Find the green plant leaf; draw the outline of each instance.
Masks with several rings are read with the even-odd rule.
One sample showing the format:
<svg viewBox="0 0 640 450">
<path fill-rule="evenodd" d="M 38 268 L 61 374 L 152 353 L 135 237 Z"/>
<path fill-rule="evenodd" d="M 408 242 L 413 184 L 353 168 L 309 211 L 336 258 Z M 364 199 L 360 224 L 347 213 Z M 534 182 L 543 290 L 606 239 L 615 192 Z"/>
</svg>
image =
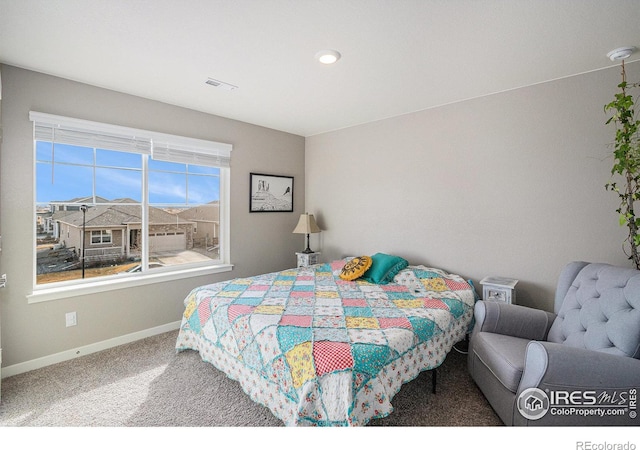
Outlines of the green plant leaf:
<svg viewBox="0 0 640 450">
<path fill-rule="evenodd" d="M 626 223 L 626 218 L 625 216 L 621 214 L 619 218 L 619 224 L 620 226 L 624 226 Z"/>
<path fill-rule="evenodd" d="M 622 80 L 618 85 L 619 91 L 614 94 L 613 100 L 604 105 L 604 112 L 609 115 L 605 123 L 615 126 L 615 140 L 613 144 L 613 156 L 614 160 L 611 170 L 611 175 L 621 175 L 624 179 L 624 183 L 617 184 L 611 181 L 605 184 L 605 188 L 617 194 L 620 202 L 616 209 L 620 226 L 628 226 L 629 233 L 623 246 L 624 251 L 634 263 L 636 268 L 640 269 L 640 256 L 637 251 L 640 246 L 640 218 L 635 218 L 634 205 L 636 201 L 640 201 L 640 120 L 635 113 L 635 101 L 630 88 L 638 88 L 640 83 L 626 83 L 624 60 L 621 65 L 622 71 Z"/>
</svg>

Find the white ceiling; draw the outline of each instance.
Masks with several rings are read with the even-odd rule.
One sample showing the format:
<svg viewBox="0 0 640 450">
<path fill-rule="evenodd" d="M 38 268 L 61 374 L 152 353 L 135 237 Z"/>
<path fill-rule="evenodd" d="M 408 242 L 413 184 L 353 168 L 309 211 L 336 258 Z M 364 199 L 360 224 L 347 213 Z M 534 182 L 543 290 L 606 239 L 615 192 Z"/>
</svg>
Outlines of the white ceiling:
<svg viewBox="0 0 640 450">
<path fill-rule="evenodd" d="M 617 65 L 605 56 L 610 50 L 623 46 L 640 46 L 640 0 L 0 0 L 0 62 L 292 133 L 307 136 Z M 324 66 L 313 57 L 321 49 L 337 49 L 343 57 L 333 66 Z M 209 77 L 239 86 L 231 92 L 204 84 Z M 627 61 L 639 60 L 639 51 Z"/>
</svg>

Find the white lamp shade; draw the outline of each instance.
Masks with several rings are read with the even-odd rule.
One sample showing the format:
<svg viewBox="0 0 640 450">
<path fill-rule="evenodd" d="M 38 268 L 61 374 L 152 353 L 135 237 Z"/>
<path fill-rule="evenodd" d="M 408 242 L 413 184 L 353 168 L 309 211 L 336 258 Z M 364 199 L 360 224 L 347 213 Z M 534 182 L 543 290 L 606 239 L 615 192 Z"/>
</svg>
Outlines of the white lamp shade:
<svg viewBox="0 0 640 450">
<path fill-rule="evenodd" d="M 299 221 L 297 225 L 293 231 L 293 233 L 305 234 L 314 233 L 320 232 L 321 230 L 316 223 L 313 214 L 303 213 L 305 214 L 301 214 Z"/>
</svg>

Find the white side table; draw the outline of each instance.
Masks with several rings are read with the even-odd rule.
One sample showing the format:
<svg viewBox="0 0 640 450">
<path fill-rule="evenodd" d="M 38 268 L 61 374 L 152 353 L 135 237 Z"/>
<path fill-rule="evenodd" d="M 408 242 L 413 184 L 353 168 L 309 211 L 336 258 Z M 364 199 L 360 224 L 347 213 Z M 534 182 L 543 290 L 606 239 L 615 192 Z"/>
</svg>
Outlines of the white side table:
<svg viewBox="0 0 640 450">
<path fill-rule="evenodd" d="M 489 276 L 482 279 L 480 283 L 483 287 L 483 300 L 488 301 L 500 301 L 511 304 L 511 303 L 515 303 L 516 297 L 515 287 L 519 280 L 509 278 Z"/>
<path fill-rule="evenodd" d="M 320 254 L 319 252 L 315 252 L 309 253 L 300 252 L 296 253 L 297 257 L 297 267 L 299 268 L 303 267 L 307 267 L 318 263 L 318 258 Z"/>
</svg>

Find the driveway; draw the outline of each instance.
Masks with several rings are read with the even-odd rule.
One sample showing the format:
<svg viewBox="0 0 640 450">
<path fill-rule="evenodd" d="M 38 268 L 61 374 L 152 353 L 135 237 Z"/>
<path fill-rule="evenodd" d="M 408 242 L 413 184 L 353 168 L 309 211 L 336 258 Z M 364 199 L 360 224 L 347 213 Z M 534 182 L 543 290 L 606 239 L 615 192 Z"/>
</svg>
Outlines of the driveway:
<svg viewBox="0 0 640 450">
<path fill-rule="evenodd" d="M 200 253 L 194 251 L 186 250 L 182 250 L 178 251 L 170 251 L 158 253 L 155 253 L 151 256 L 159 262 L 165 265 L 173 265 L 190 263 L 197 262 L 208 261 L 212 259 Z"/>
</svg>

